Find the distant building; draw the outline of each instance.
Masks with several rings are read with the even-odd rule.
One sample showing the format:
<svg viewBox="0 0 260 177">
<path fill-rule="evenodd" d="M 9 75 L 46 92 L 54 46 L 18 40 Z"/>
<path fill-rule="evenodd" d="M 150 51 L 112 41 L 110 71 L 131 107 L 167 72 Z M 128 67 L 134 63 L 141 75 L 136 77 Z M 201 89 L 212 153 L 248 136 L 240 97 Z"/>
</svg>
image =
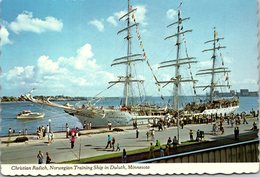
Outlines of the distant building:
<svg viewBox="0 0 260 177">
<path fill-rule="evenodd" d="M 247 89 L 240 89 L 240 96 L 249 96 L 249 90 Z"/>
<path fill-rule="evenodd" d="M 250 92 L 249 89 L 240 89 L 240 92 L 236 92 L 235 90 L 230 90 L 230 92 L 224 92 L 214 91 L 214 95 L 220 97 L 226 97 L 241 96 L 253 96 L 257 97 L 258 96 L 258 92 L 256 91 Z"/>
</svg>

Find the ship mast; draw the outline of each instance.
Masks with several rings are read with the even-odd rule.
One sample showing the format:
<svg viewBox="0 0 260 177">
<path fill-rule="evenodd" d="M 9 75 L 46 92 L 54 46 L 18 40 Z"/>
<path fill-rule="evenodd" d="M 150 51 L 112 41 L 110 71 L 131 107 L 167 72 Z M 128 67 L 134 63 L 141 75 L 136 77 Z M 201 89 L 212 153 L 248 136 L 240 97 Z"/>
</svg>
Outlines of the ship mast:
<svg viewBox="0 0 260 177">
<path fill-rule="evenodd" d="M 143 80 L 133 79 L 132 72 L 132 66 L 134 62 L 143 61 L 144 61 L 142 54 L 132 54 L 132 41 L 131 28 L 132 28 L 139 25 L 139 23 L 133 23 L 132 25 L 130 18 L 132 13 L 134 13 L 137 9 L 138 8 L 132 9 L 130 2 L 130 0 L 128 0 L 128 12 L 118 19 L 121 20 L 126 19 L 127 25 L 127 27 L 117 32 L 119 33 L 116 34 L 119 34 L 126 31 L 128 35 L 124 38 L 127 40 L 127 56 L 121 57 L 113 60 L 113 62 L 111 66 L 124 64 L 125 66 L 126 64 L 126 71 L 125 76 L 118 76 L 118 80 L 114 81 L 110 81 L 109 84 L 113 84 L 122 83 L 124 84 L 124 89 L 123 93 L 124 101 L 123 105 L 126 106 L 132 105 L 129 102 L 129 97 L 133 96 L 131 95 L 132 83 L 135 82 L 143 83 L 145 81 Z"/>
<path fill-rule="evenodd" d="M 209 43 L 213 43 L 213 48 L 203 50 L 202 52 L 214 51 L 213 52 L 211 59 L 212 57 L 212 68 L 208 69 L 199 70 L 197 74 L 195 75 L 211 75 L 211 81 L 210 85 L 204 86 L 198 86 L 198 88 L 204 88 L 204 90 L 209 87 L 210 89 L 210 96 L 209 100 L 212 104 L 213 101 L 214 93 L 216 87 L 230 87 L 230 85 L 229 84 L 225 85 L 217 85 L 217 82 L 215 78 L 216 74 L 221 73 L 227 73 L 231 71 L 226 67 L 216 67 L 216 51 L 221 49 L 223 48 L 227 48 L 224 46 L 217 46 L 217 42 L 224 39 L 225 38 L 219 38 L 215 28 L 214 29 L 214 36 L 213 40 L 206 41 L 205 44 Z"/>
<path fill-rule="evenodd" d="M 179 122 L 179 98 L 181 87 L 181 83 L 186 82 L 195 82 L 197 81 L 192 78 L 193 79 L 183 79 L 180 73 L 180 67 L 184 65 L 189 65 L 193 63 L 197 63 L 197 62 L 194 57 L 181 58 L 180 56 L 181 44 L 182 44 L 181 39 L 181 35 L 183 35 L 188 32 L 192 32 L 192 30 L 191 29 L 187 30 L 183 30 L 182 22 L 191 18 L 189 17 L 185 18 L 181 18 L 181 12 L 178 8 L 178 21 L 170 24 L 166 27 L 170 27 L 177 24 L 177 33 L 173 35 L 166 37 L 165 40 L 170 39 L 174 37 L 176 37 L 176 47 L 177 45 L 176 59 L 174 60 L 170 60 L 162 62 L 159 67 L 160 68 L 174 67 L 175 69 L 175 76 L 170 79 L 171 80 L 165 81 L 159 81 L 159 83 L 161 83 L 165 84 L 163 87 L 171 83 L 173 84 L 173 110 L 177 111 L 177 129 L 178 143 L 180 143 Z"/>
</svg>

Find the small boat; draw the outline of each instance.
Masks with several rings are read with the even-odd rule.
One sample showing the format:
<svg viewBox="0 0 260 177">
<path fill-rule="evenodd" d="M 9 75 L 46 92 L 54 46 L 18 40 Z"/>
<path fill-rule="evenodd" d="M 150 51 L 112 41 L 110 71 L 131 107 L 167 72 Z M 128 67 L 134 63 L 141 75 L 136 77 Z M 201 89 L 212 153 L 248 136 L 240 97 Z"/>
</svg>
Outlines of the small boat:
<svg viewBox="0 0 260 177">
<path fill-rule="evenodd" d="M 25 110 L 21 112 L 22 113 L 17 114 L 17 119 L 39 119 L 44 118 L 45 113 L 44 115 L 44 113 L 32 112 L 29 110 Z"/>
</svg>

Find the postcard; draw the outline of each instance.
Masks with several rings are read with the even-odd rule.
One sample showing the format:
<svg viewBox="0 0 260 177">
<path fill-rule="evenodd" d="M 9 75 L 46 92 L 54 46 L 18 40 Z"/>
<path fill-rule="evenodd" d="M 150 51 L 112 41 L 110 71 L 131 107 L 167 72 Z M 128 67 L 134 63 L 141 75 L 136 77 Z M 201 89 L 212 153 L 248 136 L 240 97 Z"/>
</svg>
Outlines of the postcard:
<svg viewBox="0 0 260 177">
<path fill-rule="evenodd" d="M 130 175 L 215 174 L 259 174 L 259 98 L 258 13 L 259 3 L 254 0 L 217 0 L 206 1 L 178 0 L 59 0 L 38 1 L 32 0 L 0 0 L 1 18 L 0 24 L 1 94 L 1 125 L 0 129 L 1 149 L 1 175 L 20 175 Z"/>
</svg>

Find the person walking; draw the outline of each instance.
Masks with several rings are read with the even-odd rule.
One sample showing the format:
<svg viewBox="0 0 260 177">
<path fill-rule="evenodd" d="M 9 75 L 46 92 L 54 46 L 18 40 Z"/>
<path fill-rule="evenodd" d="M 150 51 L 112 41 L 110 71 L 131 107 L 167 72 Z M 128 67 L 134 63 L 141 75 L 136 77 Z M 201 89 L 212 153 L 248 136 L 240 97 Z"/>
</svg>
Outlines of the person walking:
<svg viewBox="0 0 260 177">
<path fill-rule="evenodd" d="M 139 131 L 137 127 L 136 129 L 136 138 L 140 137 L 139 136 Z"/>
<path fill-rule="evenodd" d="M 75 148 L 74 147 L 75 140 L 75 136 L 73 135 L 72 135 L 71 139 L 70 143 L 71 141 L 71 149 Z"/>
<path fill-rule="evenodd" d="M 127 161 L 127 154 L 125 149 L 123 149 L 122 159 L 122 163 L 126 163 Z"/>
<path fill-rule="evenodd" d="M 48 152 L 46 152 L 46 164 L 50 164 L 51 160 L 51 159 Z"/>
<path fill-rule="evenodd" d="M 120 151 L 120 145 L 121 144 L 117 143 L 116 151 Z"/>
<path fill-rule="evenodd" d="M 170 149 L 172 142 L 172 141 L 170 137 L 169 137 L 167 141 L 167 144 Z"/>
<path fill-rule="evenodd" d="M 107 140 L 107 144 L 105 148 L 107 149 L 109 145 L 110 149 L 112 145 L 111 144 L 112 139 L 110 135 L 108 135 Z"/>
<path fill-rule="evenodd" d="M 146 132 L 147 142 L 149 139 L 149 131 Z"/>
<path fill-rule="evenodd" d="M 43 164 L 43 161 L 44 157 L 42 152 L 40 150 L 37 156 L 38 162 L 38 164 Z"/>
<path fill-rule="evenodd" d="M 112 140 L 111 145 L 112 143 L 112 151 L 114 151 L 115 145 L 115 138 L 113 136 Z"/>
</svg>

